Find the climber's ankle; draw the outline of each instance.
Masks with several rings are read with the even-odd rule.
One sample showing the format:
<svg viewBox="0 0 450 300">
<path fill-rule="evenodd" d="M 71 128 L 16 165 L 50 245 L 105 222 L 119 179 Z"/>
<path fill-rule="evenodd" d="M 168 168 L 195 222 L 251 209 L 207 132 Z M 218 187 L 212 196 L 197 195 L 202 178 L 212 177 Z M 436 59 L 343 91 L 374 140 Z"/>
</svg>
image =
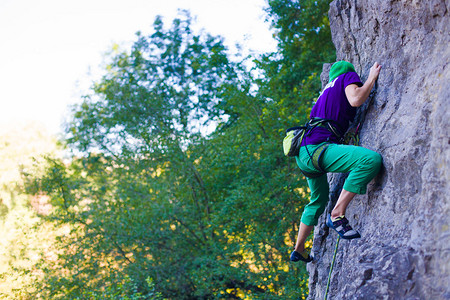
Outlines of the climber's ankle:
<svg viewBox="0 0 450 300">
<path fill-rule="evenodd" d="M 305 250 L 304 244 L 298 244 L 300 245 L 296 245 L 294 248 L 295 251 L 301 253 Z"/>
<path fill-rule="evenodd" d="M 331 215 L 330 213 L 332 219 L 334 219 L 345 216 L 345 211 L 341 211 L 337 209 L 334 209 L 331 213 Z"/>
</svg>

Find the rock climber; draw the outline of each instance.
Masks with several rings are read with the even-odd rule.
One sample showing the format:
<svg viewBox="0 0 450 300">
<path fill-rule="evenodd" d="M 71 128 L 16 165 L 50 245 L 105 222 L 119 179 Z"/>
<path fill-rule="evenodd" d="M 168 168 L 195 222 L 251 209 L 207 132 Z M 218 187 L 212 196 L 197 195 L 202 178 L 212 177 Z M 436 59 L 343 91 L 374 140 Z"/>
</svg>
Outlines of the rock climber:
<svg viewBox="0 0 450 300">
<path fill-rule="evenodd" d="M 307 132 L 302 140 L 299 155 L 295 157 L 297 164 L 305 175 L 311 192 L 309 204 L 306 205 L 302 214 L 297 241 L 290 258 L 291 261 L 298 261 L 309 262 L 314 260 L 305 248 L 305 242 L 323 212 L 329 200 L 329 185 L 326 173 L 349 173 L 336 204 L 331 212 L 327 217 L 326 225 L 337 232 L 344 239 L 360 238 L 360 234 L 350 226 L 345 214 L 347 207 L 356 194 L 365 194 L 367 185 L 378 173 L 382 164 L 382 157 L 374 151 L 358 146 L 342 144 L 337 135 L 325 126 L 317 126 Z M 381 70 L 381 65 L 375 62 L 371 68 L 368 78 L 363 85 L 352 64 L 345 61 L 340 61 L 333 64 L 329 73 L 329 82 L 322 91 L 311 111 L 310 118 L 317 118 L 326 119 L 338 132 L 345 133 L 356 114 L 356 108 L 362 105 L 368 98 Z M 312 153 L 319 148 L 324 149 L 320 155 L 319 162 L 322 173 L 314 166 Z"/>
</svg>

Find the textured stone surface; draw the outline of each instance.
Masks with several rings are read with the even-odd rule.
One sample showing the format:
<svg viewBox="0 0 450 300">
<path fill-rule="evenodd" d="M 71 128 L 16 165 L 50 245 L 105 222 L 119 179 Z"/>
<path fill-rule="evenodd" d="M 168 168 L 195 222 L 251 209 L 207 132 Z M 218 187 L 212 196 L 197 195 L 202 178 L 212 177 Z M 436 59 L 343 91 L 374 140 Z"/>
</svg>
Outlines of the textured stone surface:
<svg viewBox="0 0 450 300">
<path fill-rule="evenodd" d="M 347 216 L 354 227 L 360 231 L 363 238 L 351 241 L 341 240 L 331 281 L 328 299 L 450 299 L 450 233 L 449 229 L 450 213 L 449 187 L 450 135 L 449 123 L 450 85 L 450 39 L 449 2 L 444 0 L 336 0 L 331 3 L 329 14 L 333 38 L 337 51 L 337 59 L 351 61 L 364 81 L 367 77 L 371 66 L 376 60 L 383 66 L 378 82 L 377 92 L 370 103 L 366 103 L 359 111 L 361 118 L 366 112 L 364 125 L 361 131 L 361 145 L 380 153 L 384 160 L 384 171 L 369 185 L 367 195 L 357 195 L 347 210 Z M 315 229 L 313 253 L 317 260 L 307 266 L 310 276 L 310 290 L 309 299 L 323 299 L 337 235 L 323 226 L 325 219 L 323 215 Z M 331 184 L 331 200 L 335 201 L 346 175 L 333 174 L 329 177 Z M 330 65 L 324 65 L 322 78 L 325 82 Z"/>
</svg>

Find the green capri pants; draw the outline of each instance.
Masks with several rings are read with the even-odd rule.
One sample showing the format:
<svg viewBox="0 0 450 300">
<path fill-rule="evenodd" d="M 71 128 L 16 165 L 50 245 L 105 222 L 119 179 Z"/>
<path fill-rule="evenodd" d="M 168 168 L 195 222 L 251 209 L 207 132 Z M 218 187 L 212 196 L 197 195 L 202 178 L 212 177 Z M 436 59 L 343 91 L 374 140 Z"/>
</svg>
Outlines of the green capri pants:
<svg viewBox="0 0 450 300">
<path fill-rule="evenodd" d="M 337 173 L 349 173 L 343 187 L 347 191 L 359 194 L 365 194 L 368 183 L 376 176 L 380 169 L 382 164 L 382 156 L 371 150 L 358 146 L 335 144 L 330 144 L 323 154 L 320 161 L 321 165 L 326 172 Z M 306 178 L 311 192 L 310 203 L 305 206 L 302 216 L 301 222 L 309 226 L 316 226 L 319 218 L 325 209 L 329 199 L 329 186 L 326 174 L 316 178 Z M 301 147 L 299 155 L 296 159 L 298 165 L 302 170 L 312 173 L 317 172 L 306 150 L 306 146 L 311 155 L 314 150 L 323 144 L 317 145 L 310 145 Z"/>
</svg>

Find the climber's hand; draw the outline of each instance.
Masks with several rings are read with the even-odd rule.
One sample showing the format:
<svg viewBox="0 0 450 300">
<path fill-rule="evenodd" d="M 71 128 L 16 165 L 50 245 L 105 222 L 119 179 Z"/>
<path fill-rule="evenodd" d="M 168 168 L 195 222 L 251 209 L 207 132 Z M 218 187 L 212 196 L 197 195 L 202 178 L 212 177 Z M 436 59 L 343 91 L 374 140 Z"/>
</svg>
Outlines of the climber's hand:
<svg viewBox="0 0 450 300">
<path fill-rule="evenodd" d="M 362 105 L 368 98 L 370 92 L 375 84 L 381 69 L 381 65 L 375 62 L 373 66 L 371 67 L 368 79 L 366 81 L 363 86 L 359 87 L 359 86 L 355 84 L 351 84 L 345 87 L 345 93 L 347 98 L 349 102 L 352 107 L 358 107 Z"/>
<path fill-rule="evenodd" d="M 376 61 L 372 67 L 371 67 L 368 79 L 374 82 L 376 81 L 379 75 L 381 69 L 381 65 L 377 62 Z"/>
</svg>

